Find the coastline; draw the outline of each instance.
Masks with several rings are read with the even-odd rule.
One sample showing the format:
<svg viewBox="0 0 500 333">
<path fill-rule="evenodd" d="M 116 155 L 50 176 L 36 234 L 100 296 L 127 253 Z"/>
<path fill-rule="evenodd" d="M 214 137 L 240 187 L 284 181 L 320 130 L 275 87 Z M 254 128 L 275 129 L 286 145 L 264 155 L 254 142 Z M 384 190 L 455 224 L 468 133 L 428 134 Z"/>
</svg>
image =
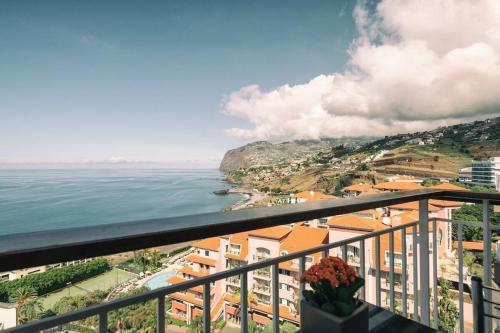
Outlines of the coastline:
<svg viewBox="0 0 500 333">
<path fill-rule="evenodd" d="M 237 210 L 246 208 L 265 198 L 267 195 L 264 193 L 252 190 L 242 187 L 236 187 L 229 189 L 229 193 L 233 193 L 242 195 L 244 197 L 233 205 L 232 204 L 231 210 Z"/>
</svg>

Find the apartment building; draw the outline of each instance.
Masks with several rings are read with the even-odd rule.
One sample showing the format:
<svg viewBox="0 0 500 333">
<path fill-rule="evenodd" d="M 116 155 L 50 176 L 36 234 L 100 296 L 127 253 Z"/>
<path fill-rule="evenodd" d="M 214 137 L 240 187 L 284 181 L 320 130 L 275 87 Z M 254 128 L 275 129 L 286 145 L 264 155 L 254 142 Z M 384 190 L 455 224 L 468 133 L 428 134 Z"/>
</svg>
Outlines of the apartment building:
<svg viewBox="0 0 500 333">
<path fill-rule="evenodd" d="M 493 157 L 489 159 L 482 161 L 473 161 L 472 166 L 472 183 L 477 185 L 488 186 L 493 186 L 500 190 L 500 157 Z"/>
<path fill-rule="evenodd" d="M 362 211 L 356 213 L 262 229 L 241 233 L 206 239 L 193 244 L 194 252 L 186 258 L 186 265 L 178 271 L 177 276 L 171 277 L 168 282 L 175 283 L 252 263 L 314 247 L 320 244 L 331 243 L 399 225 L 403 225 L 419 219 L 418 201 L 381 208 Z M 248 273 L 248 302 L 249 318 L 258 324 L 265 325 L 272 319 L 272 269 L 268 267 Z M 279 311 L 281 320 L 295 324 L 299 324 L 299 263 L 297 259 L 279 264 Z M 226 321 L 238 323 L 240 319 L 240 280 L 239 275 L 215 282 L 211 291 L 212 316 L 214 320 L 222 315 Z M 420 251 L 413 243 L 412 231 L 408 229 L 406 233 L 406 253 L 402 250 L 401 232 L 394 232 L 394 279 L 396 298 L 400 299 L 402 290 L 402 260 L 405 255 L 409 269 L 406 276 L 408 295 L 407 309 L 410 314 L 413 309 L 413 295 L 414 285 L 412 260 L 414 251 Z M 171 314 L 177 318 L 189 321 L 202 313 L 202 290 L 200 286 L 181 293 L 173 293 Z M 364 269 L 366 300 L 376 303 L 376 274 L 375 239 L 365 241 L 365 265 Z M 381 305 L 389 305 L 389 255 L 390 245 L 389 234 L 380 237 Z M 437 222 L 437 246 L 439 262 L 454 259 L 450 223 Z M 460 203 L 437 200 L 430 200 L 428 208 L 429 217 L 450 218 L 452 210 L 460 207 Z M 347 256 L 349 264 L 360 269 L 360 246 L 357 242 L 347 245 Z M 318 192 L 307 191 L 292 196 L 302 202 L 317 200 L 329 200 L 330 196 L 317 194 Z M 406 189 L 408 185 L 420 186 L 412 182 L 389 182 L 393 185 L 387 191 Z M 322 255 L 319 253 L 305 258 L 307 267 L 320 261 Z M 332 249 L 329 254 L 335 256 L 342 256 L 341 249 Z M 429 235 L 430 243 L 429 250 L 432 255 L 432 227 L 430 224 Z M 365 189 L 359 195 L 371 193 L 370 187 Z M 429 265 L 432 274 L 432 256 Z M 417 238 L 420 232 L 417 227 Z"/>
</svg>

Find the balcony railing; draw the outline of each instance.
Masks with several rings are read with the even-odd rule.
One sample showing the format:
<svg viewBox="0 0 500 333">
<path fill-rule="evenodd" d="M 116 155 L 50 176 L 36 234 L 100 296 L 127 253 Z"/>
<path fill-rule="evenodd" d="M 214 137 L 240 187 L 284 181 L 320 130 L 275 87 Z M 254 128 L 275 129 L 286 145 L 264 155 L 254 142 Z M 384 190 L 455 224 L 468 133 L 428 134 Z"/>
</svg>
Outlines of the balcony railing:
<svg viewBox="0 0 500 333">
<path fill-rule="evenodd" d="M 271 300 L 273 332 L 279 332 L 279 264 L 295 259 L 299 260 L 299 275 L 306 269 L 306 257 L 319 252 L 326 256 L 332 248 L 340 248 L 343 258 L 347 260 L 347 246 L 355 243 L 360 250 L 360 275 L 364 277 L 368 271 L 374 271 L 376 304 L 381 306 L 381 237 L 389 237 L 389 309 L 395 311 L 394 234 L 400 231 L 402 253 L 407 253 L 407 235 L 419 249 L 410 257 L 402 256 L 401 286 L 407 286 L 407 275 L 412 272 L 414 281 L 412 302 L 413 318 L 429 326 L 432 312 L 434 320 L 434 325 L 438 325 L 437 254 L 436 222 L 456 223 L 458 237 L 460 332 L 464 331 L 462 232 L 463 226 L 470 223 L 428 217 L 428 199 L 439 199 L 483 204 L 483 234 L 485 263 L 491 262 L 490 236 L 493 229 L 489 224 L 489 205 L 500 205 L 500 194 L 433 190 L 420 190 L 408 192 L 397 192 L 337 200 L 253 209 L 143 221 L 0 236 L 0 272 L 35 266 L 106 255 L 149 247 L 164 245 L 297 222 L 408 202 L 419 201 L 419 220 L 361 235 L 352 238 L 273 258 L 120 299 L 102 303 L 72 312 L 31 322 L 1 332 L 37 332 L 94 316 L 99 318 L 98 331 L 103 333 L 108 331 L 108 312 L 150 300 L 157 300 L 157 313 L 156 332 L 165 333 L 165 299 L 171 294 L 199 286 L 203 286 L 203 320 L 205 333 L 211 332 L 211 286 L 215 281 L 240 276 L 240 300 L 241 332 L 248 332 L 249 309 L 248 298 L 248 273 L 270 266 L 271 278 Z M 365 256 L 366 245 L 372 241 L 375 245 L 375 262 Z M 491 286 L 491 267 L 484 265 L 484 283 Z M 408 289 L 404 287 L 401 294 L 401 304 L 409 304 Z M 429 258 L 429 224 L 432 225 L 432 254 Z M 402 316 L 409 316 L 408 306 L 402 306 Z M 367 294 L 365 288 L 361 288 L 359 297 L 364 299 Z M 414 269 L 408 270 L 409 258 Z M 305 287 L 301 282 L 299 288 L 302 293 Z M 432 264 L 433 276 L 429 275 Z M 491 320 L 488 324 L 491 332 Z"/>
</svg>

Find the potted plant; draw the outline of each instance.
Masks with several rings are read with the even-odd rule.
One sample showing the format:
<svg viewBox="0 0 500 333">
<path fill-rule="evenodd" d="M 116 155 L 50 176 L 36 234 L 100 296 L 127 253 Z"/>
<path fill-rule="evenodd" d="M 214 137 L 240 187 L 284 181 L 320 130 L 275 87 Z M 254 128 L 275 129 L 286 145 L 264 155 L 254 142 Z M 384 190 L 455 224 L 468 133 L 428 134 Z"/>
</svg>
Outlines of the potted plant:
<svg viewBox="0 0 500 333">
<path fill-rule="evenodd" d="M 337 257 L 329 257 L 321 259 L 320 263 L 311 266 L 304 274 L 301 278 L 301 281 L 309 284 L 312 290 L 304 290 L 303 293 L 304 298 L 301 302 L 301 333 L 330 332 L 341 333 L 346 332 L 355 332 L 359 333 L 368 332 L 368 321 L 369 317 L 368 308 L 368 304 L 360 300 L 355 296 L 358 289 L 364 285 L 364 279 L 358 276 L 357 272 L 344 261 Z"/>
</svg>

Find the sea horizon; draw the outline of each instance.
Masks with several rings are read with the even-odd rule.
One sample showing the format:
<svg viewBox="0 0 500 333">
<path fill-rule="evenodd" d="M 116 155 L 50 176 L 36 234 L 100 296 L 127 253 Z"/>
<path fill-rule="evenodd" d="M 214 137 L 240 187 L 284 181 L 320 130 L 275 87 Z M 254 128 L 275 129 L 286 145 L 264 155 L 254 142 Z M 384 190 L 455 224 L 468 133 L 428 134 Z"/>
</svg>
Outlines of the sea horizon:
<svg viewBox="0 0 500 333">
<path fill-rule="evenodd" d="M 79 168 L 75 169 L 0 169 L 0 235 L 113 223 L 206 213 L 221 211 L 240 202 L 244 198 L 241 194 L 215 195 L 213 191 L 234 186 L 224 180 L 224 174 L 215 169 L 133 168 Z"/>
</svg>

